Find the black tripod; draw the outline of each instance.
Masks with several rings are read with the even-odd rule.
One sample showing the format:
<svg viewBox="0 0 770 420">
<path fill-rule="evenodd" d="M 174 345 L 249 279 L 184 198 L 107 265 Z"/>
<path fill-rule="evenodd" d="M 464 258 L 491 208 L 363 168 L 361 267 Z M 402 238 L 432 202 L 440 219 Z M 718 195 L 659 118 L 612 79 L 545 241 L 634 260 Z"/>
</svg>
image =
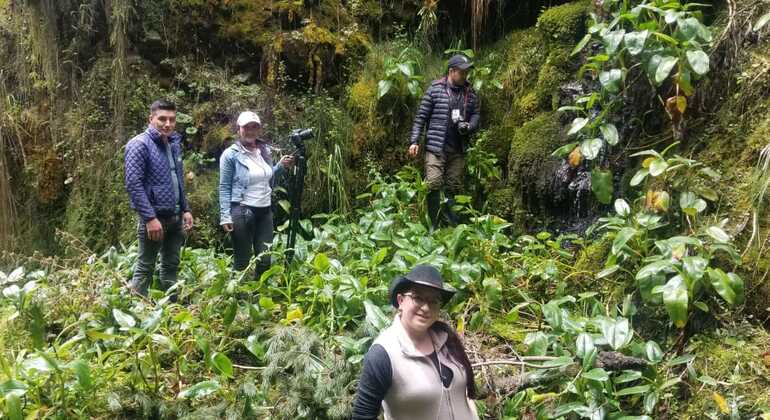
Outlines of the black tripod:
<svg viewBox="0 0 770 420">
<path fill-rule="evenodd" d="M 303 140 L 312 136 L 312 131 L 306 130 L 301 131 L 295 130 L 291 139 L 297 149 L 292 153 L 295 160 L 295 167 L 294 172 L 291 176 L 288 185 L 288 195 L 290 206 L 287 247 L 285 253 L 287 264 L 291 262 L 295 253 L 296 237 L 298 232 L 305 240 L 310 240 L 311 234 L 300 225 L 302 196 L 304 191 L 304 182 L 307 169 L 307 165 L 308 153 L 305 144 Z"/>
</svg>

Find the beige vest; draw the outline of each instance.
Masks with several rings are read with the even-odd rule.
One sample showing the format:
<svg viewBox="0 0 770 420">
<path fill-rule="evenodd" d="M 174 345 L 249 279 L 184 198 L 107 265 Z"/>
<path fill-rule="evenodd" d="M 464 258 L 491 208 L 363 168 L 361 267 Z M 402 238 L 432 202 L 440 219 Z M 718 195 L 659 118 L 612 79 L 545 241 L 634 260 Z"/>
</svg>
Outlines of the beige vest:
<svg viewBox="0 0 770 420">
<path fill-rule="evenodd" d="M 444 388 L 436 367 L 429 357 L 418 352 L 401 324 L 400 318 L 397 314 L 391 326 L 382 332 L 374 342 L 385 349 L 390 359 L 392 370 L 392 383 L 382 403 L 386 420 L 478 420 L 474 407 L 472 408 L 467 397 L 466 376 L 461 364 L 452 360 L 445 345 L 447 338 L 447 333 L 430 331 L 440 362 L 450 368 L 453 373 L 453 379 L 449 388 Z"/>
</svg>

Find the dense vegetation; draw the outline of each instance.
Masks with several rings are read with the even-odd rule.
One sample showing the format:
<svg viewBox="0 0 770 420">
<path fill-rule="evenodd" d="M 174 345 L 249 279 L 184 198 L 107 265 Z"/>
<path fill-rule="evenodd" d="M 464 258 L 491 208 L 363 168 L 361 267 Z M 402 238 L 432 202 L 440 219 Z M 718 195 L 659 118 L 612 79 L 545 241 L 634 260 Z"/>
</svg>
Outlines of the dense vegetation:
<svg viewBox="0 0 770 420">
<path fill-rule="evenodd" d="M 477 402 L 485 418 L 764 418 L 770 415 L 770 346 L 766 200 L 770 135 L 770 2 L 733 0 L 705 5 L 673 0 L 573 2 L 557 6 L 546 2 L 472 1 L 452 6 L 439 2 L 271 2 L 196 0 L 26 1 L 0 0 L 0 210 L 0 413 L 7 418 L 347 418 L 364 352 L 393 315 L 385 300 L 389 281 L 419 262 L 436 265 L 458 292 L 443 313 L 463 334 L 486 397 Z M 303 210 L 312 238 L 300 240 L 294 261 L 287 263 L 282 233 L 271 250 L 275 264 L 257 280 L 231 273 L 227 239 L 218 227 L 215 160 L 234 135 L 231 119 L 246 107 L 262 113 L 271 136 L 285 148 L 288 128 L 316 126 Z M 180 131 L 185 134 L 187 182 L 198 223 L 183 252 L 176 303 L 161 292 L 142 300 L 124 289 L 136 256 L 133 218 L 122 187 L 122 144 L 145 125 L 147 103 L 164 95 L 180 105 Z M 456 198 L 465 223 L 430 233 L 424 205 L 426 191 L 417 162 L 406 161 L 405 146 L 412 115 L 426 83 L 442 74 L 446 56 L 458 50 L 473 56 L 477 65 L 471 77 L 481 99 L 484 122 L 468 158 L 467 194 Z M 284 212 L 289 206 L 279 191 L 275 201 Z"/>
</svg>

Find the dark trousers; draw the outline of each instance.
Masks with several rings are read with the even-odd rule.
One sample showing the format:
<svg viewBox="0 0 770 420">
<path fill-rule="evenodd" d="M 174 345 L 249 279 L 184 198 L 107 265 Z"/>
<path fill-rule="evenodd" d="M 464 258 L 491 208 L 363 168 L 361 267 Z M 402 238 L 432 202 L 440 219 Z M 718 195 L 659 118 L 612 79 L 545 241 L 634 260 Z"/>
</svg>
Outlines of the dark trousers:
<svg viewBox="0 0 770 420">
<path fill-rule="evenodd" d="M 273 215 L 271 207 L 260 208 L 241 205 L 237 203 L 232 203 L 231 210 L 231 215 L 233 223 L 233 230 L 231 234 L 234 252 L 234 270 L 241 271 L 247 268 L 253 255 L 258 255 L 267 249 L 267 245 L 273 242 Z M 271 258 L 270 254 L 264 254 L 258 259 L 255 274 L 255 278 L 259 276 L 271 266 Z"/>
<path fill-rule="evenodd" d="M 180 262 L 180 251 L 185 239 L 181 216 L 159 217 L 158 218 L 163 227 L 163 239 L 159 241 L 152 241 L 148 237 L 145 223 L 140 220 L 138 224 L 138 233 L 139 247 L 138 256 L 133 275 L 130 285 L 131 289 L 145 296 L 151 283 L 157 259 L 159 252 L 161 257 L 160 268 L 160 286 L 164 291 L 177 282 L 177 275 Z"/>
</svg>

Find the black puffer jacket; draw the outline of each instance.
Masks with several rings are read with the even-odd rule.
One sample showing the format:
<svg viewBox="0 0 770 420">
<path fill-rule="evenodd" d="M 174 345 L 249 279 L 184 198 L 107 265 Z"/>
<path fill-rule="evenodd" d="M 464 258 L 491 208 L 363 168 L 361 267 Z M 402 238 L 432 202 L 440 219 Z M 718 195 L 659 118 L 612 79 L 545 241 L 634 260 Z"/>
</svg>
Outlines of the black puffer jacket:
<svg viewBox="0 0 770 420">
<path fill-rule="evenodd" d="M 434 81 L 424 95 L 414 121 L 410 140 L 411 144 L 418 144 L 424 128 L 427 122 L 426 146 L 427 150 L 433 153 L 442 153 L 444 149 L 444 144 L 448 127 L 451 121 L 450 99 L 448 93 L 447 79 L 445 77 Z M 478 130 L 480 117 L 478 110 L 478 99 L 474 91 L 466 81 L 464 107 L 464 120 L 470 123 L 469 132 L 472 133 Z M 462 153 L 466 153 L 468 146 L 467 136 L 461 136 Z"/>
</svg>

